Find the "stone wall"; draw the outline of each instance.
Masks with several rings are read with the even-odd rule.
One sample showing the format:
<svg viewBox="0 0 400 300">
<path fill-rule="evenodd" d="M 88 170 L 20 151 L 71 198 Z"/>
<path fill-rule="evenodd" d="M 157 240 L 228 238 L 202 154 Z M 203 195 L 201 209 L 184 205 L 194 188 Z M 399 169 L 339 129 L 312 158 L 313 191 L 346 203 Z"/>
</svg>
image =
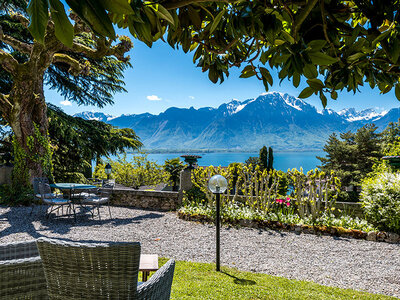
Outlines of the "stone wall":
<svg viewBox="0 0 400 300">
<path fill-rule="evenodd" d="M 135 207 L 140 208 L 162 210 L 176 210 L 179 206 L 181 202 L 178 192 L 166 191 L 148 191 L 144 190 L 124 189 L 114 188 L 111 200 L 111 204 L 115 205 L 119 205 Z"/>
</svg>

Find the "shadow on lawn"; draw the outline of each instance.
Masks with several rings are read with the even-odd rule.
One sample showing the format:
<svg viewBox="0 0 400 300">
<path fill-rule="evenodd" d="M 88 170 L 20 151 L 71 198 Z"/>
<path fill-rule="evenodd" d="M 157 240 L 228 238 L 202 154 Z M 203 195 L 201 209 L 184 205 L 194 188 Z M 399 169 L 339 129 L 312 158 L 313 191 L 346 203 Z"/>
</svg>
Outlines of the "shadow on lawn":
<svg viewBox="0 0 400 300">
<path fill-rule="evenodd" d="M 224 271 L 222 271 L 220 272 L 234 279 L 233 281 L 235 284 L 242 285 L 255 285 L 256 283 L 255 281 L 251 280 L 250 280 L 239 278 Z"/>
<path fill-rule="evenodd" d="M 101 213 L 101 220 L 95 215 L 93 219 L 91 213 L 79 211 L 76 215 L 76 223 L 72 216 L 56 216 L 52 214 L 49 219 L 46 218 L 44 210 L 40 207 L 30 214 L 31 207 L 9 207 L 6 212 L 0 213 L 0 238 L 19 233 L 28 233 L 32 238 L 36 239 L 44 235 L 39 231 L 49 231 L 60 235 L 68 233 L 73 227 L 96 226 L 107 225 L 112 227 L 117 226 L 121 226 L 134 223 L 138 224 L 145 220 L 150 219 L 162 218 L 163 214 L 150 211 L 144 214 L 132 217 L 127 216 L 121 217 L 119 216 L 110 218 L 107 210 L 103 210 Z M 39 222 L 40 225 L 38 230 L 33 224 L 35 222 Z M 2 224 L 5 224 L 4 229 L 1 230 Z"/>
</svg>

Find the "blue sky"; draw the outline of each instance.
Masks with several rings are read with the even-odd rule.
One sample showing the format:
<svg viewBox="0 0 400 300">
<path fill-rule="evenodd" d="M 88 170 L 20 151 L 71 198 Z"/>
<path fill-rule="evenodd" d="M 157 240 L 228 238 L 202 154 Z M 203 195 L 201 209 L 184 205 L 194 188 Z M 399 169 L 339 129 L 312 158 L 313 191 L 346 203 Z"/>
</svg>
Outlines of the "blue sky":
<svg viewBox="0 0 400 300">
<path fill-rule="evenodd" d="M 265 91 L 262 83 L 254 77 L 246 79 L 239 78 L 240 73 L 239 69 L 231 69 L 229 78 L 221 84 L 213 84 L 208 78 L 207 73 L 203 73 L 192 63 L 192 53 L 185 54 L 180 50 L 174 50 L 167 44 L 160 41 L 154 44 L 152 48 L 137 40 L 133 40 L 135 46 L 130 52 L 132 67 L 125 72 L 125 78 L 127 93 L 119 93 L 114 96 L 115 104 L 101 109 L 90 106 L 79 106 L 64 99 L 55 91 L 46 89 L 46 100 L 62 108 L 65 112 L 72 114 L 83 111 L 101 111 L 112 115 L 129 114 L 137 114 L 147 112 L 157 114 L 172 106 L 179 107 L 193 107 L 197 108 L 207 106 L 216 107 L 233 99 L 244 100 L 255 97 Z M 366 86 L 358 94 L 343 92 L 339 94 L 338 100 L 328 100 L 328 107 L 337 111 L 344 108 L 354 107 L 358 110 L 369 108 L 374 108 L 380 111 L 400 106 L 394 95 L 394 90 L 384 95 L 380 95 L 378 89 L 373 90 Z M 275 72 L 273 72 L 274 84 L 270 90 L 287 93 L 297 97 L 300 92 L 306 85 L 303 78 L 300 87 L 296 88 L 287 80 L 280 85 Z M 319 98 L 316 95 L 304 100 L 322 110 Z"/>
</svg>

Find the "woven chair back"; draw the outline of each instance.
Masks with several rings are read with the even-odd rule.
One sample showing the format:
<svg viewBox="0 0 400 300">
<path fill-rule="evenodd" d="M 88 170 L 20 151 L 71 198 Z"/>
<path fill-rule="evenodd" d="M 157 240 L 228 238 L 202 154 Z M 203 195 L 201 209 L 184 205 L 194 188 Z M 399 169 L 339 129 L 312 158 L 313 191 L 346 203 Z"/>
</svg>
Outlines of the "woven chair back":
<svg viewBox="0 0 400 300">
<path fill-rule="evenodd" d="M 39 238 L 37 241 L 38 248 L 42 259 L 46 277 L 49 297 L 56 299 L 136 299 L 140 254 L 140 243 L 109 243 L 105 244 L 79 243 L 62 241 L 43 238 Z"/>
</svg>

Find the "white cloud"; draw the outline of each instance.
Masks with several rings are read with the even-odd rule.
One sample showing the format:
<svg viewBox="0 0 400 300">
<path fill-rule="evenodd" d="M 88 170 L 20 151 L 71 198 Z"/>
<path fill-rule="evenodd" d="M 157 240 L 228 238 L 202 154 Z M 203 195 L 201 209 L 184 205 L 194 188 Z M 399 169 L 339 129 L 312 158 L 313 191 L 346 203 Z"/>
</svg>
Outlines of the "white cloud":
<svg viewBox="0 0 400 300">
<path fill-rule="evenodd" d="M 66 106 L 72 106 L 72 102 L 68 100 L 63 100 L 65 101 L 61 101 L 60 104 Z"/>
<path fill-rule="evenodd" d="M 145 97 L 147 98 L 147 99 L 151 101 L 159 101 L 163 99 L 161 98 L 156 95 L 150 95 Z"/>
<path fill-rule="evenodd" d="M 194 99 L 196 98 L 193 96 L 189 96 L 189 98 L 193 100 Z"/>
</svg>

